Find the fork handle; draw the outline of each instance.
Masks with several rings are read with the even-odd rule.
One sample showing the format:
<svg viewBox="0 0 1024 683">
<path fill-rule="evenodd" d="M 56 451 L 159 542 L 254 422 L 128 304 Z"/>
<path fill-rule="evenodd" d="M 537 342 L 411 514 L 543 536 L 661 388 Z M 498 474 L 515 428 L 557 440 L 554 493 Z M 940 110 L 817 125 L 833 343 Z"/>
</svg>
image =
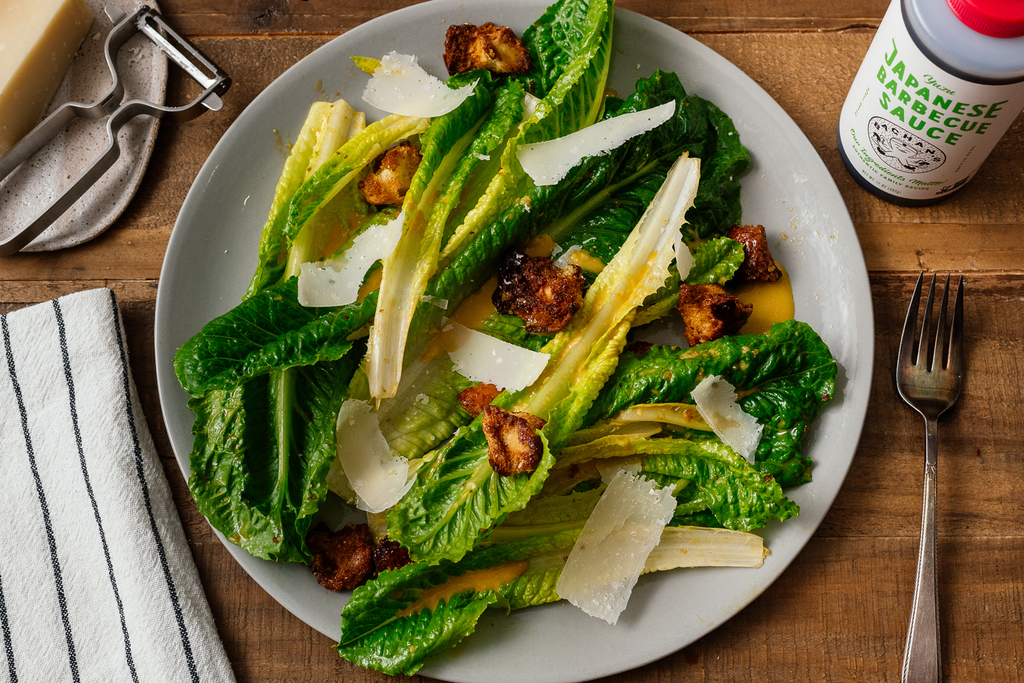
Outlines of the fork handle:
<svg viewBox="0 0 1024 683">
<path fill-rule="evenodd" d="M 902 683 L 939 683 L 941 679 L 941 661 L 937 588 L 936 551 L 937 423 L 935 419 L 925 419 L 926 437 L 922 521 L 913 600 L 902 668 Z"/>
</svg>

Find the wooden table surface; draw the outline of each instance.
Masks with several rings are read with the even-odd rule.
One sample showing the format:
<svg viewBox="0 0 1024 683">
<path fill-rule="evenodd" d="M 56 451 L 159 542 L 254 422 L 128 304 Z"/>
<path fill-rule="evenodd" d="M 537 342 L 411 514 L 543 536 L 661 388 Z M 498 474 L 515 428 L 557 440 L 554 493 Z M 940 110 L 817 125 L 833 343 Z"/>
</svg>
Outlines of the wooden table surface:
<svg viewBox="0 0 1024 683">
<path fill-rule="evenodd" d="M 968 187 L 941 204 L 914 209 L 892 206 L 861 190 L 843 168 L 834 141 L 841 104 L 885 8 L 885 0 L 724 0 L 622 0 L 619 5 L 649 15 L 696 38 L 732 61 L 774 97 L 804 131 L 827 165 L 852 215 L 869 270 L 876 328 L 875 369 L 867 419 L 851 472 L 819 530 L 782 577 L 739 614 L 687 648 L 643 668 L 606 679 L 615 683 L 705 681 L 897 681 L 910 606 L 920 519 L 923 436 L 922 420 L 896 398 L 892 371 L 906 304 L 919 270 L 966 273 L 966 382 L 957 406 L 940 424 L 938 571 L 944 670 L 948 681 L 1020 681 L 1024 667 L 1024 488 L 1022 481 L 1024 342 L 1024 117 L 1017 121 Z M 179 208 L 202 163 L 237 114 L 287 67 L 340 33 L 412 2 L 401 0 L 161 0 L 165 17 L 235 79 L 222 111 L 185 124 L 164 124 L 140 191 L 123 216 L 103 235 L 77 249 L 0 258 L 0 313 L 90 287 L 107 286 L 117 293 L 126 326 L 134 377 L 226 650 L 240 682 L 335 681 L 382 682 L 390 678 L 354 667 L 336 656 L 331 642 L 280 607 L 239 568 L 197 512 L 173 456 L 160 414 L 153 351 L 154 303 L 165 249 Z M 170 98 L 184 96 L 185 78 L 172 72 Z"/>
</svg>

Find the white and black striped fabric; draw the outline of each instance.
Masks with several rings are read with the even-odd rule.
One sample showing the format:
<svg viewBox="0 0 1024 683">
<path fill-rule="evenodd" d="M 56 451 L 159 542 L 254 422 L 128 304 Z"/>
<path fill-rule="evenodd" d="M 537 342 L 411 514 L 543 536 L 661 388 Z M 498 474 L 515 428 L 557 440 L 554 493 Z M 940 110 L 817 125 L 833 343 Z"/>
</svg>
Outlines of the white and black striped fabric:
<svg viewBox="0 0 1024 683">
<path fill-rule="evenodd" d="M 136 394 L 114 293 L 106 288 L 71 295 L 0 316 L 0 653 L 0 683 L 59 682 L 227 682 L 234 681 Z"/>
</svg>

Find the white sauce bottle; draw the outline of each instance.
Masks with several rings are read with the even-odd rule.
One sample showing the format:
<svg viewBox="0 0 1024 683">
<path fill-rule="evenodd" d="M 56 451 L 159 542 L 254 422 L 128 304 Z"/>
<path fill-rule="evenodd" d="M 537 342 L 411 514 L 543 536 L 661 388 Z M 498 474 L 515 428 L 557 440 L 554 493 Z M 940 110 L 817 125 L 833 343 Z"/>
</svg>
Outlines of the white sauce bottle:
<svg viewBox="0 0 1024 683">
<path fill-rule="evenodd" d="M 967 183 L 1024 107 L 1024 3 L 1007 0 L 892 0 L 856 77 L 841 112 L 838 127 L 838 147 L 845 166 L 861 187 L 894 204 L 916 206 L 940 201 Z"/>
</svg>

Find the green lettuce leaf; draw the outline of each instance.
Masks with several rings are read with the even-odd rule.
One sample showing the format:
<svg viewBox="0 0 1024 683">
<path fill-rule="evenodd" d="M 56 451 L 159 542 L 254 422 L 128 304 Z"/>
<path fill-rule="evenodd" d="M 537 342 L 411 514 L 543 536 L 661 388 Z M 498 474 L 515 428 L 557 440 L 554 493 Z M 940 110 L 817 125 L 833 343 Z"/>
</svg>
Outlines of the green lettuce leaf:
<svg viewBox="0 0 1024 683">
<path fill-rule="evenodd" d="M 354 111 L 346 102 L 340 100 L 334 103 L 314 102 L 285 163 L 260 240 L 257 267 L 244 298 L 252 297 L 261 290 L 283 280 L 290 243 L 284 232 L 290 203 L 301 185 L 317 169 L 342 145 L 365 128 L 365 115 Z M 333 223 L 343 224 L 344 229 L 352 229 L 352 217 L 365 217 L 370 209 L 359 193 L 342 196 L 328 204 L 326 224 L 311 241 L 325 243 Z"/>
<path fill-rule="evenodd" d="M 811 461 L 800 451 L 800 442 L 809 428 L 809 424 L 834 394 L 837 365 L 825 343 L 807 324 L 791 320 L 775 324 L 764 334 L 727 337 L 692 348 L 654 347 L 642 355 L 624 353 L 616 371 L 592 406 L 586 424 L 610 418 L 622 409 L 639 404 L 666 403 L 693 403 L 690 392 L 706 376 L 719 375 L 736 387 L 741 396 L 738 404 L 764 426 L 764 433 L 756 452 L 756 467 L 761 474 L 775 477 L 783 486 L 809 481 Z"/>
<path fill-rule="evenodd" d="M 259 291 L 230 311 L 208 323 L 176 352 L 173 365 L 179 382 L 193 397 L 214 389 L 228 390 L 245 380 L 276 370 L 340 359 L 352 349 L 348 337 L 372 319 L 377 297 L 373 293 L 362 302 L 334 309 L 305 308 L 297 303 L 297 280 L 293 278 L 281 284 Z"/>
<path fill-rule="evenodd" d="M 437 565 L 415 563 L 394 571 L 383 572 L 375 579 L 356 589 L 342 614 L 342 632 L 337 648 L 342 657 L 354 663 L 390 674 L 415 674 L 427 658 L 443 653 L 473 632 L 481 613 L 491 605 L 515 608 L 559 599 L 553 589 L 564 559 L 579 533 L 581 522 L 574 529 L 550 532 L 546 529 L 534 529 L 533 533 L 521 539 L 476 551 L 457 563 L 444 560 Z M 432 607 L 421 602 L 429 592 L 443 591 L 443 597 Z M 546 563 L 538 560 L 543 553 L 549 553 L 553 561 Z"/>
<path fill-rule="evenodd" d="M 485 114 L 495 101 L 490 80 L 476 71 L 449 79 L 449 85 L 477 77 L 473 93 L 452 112 L 433 119 L 421 137 L 421 160 L 403 202 L 404 219 L 401 236 L 393 252 L 384 260 L 376 320 L 372 330 L 367 370 L 371 395 L 378 399 L 393 397 L 398 390 L 410 322 L 430 277 L 435 273 L 448 214 L 458 200 L 463 183 L 478 160 L 472 152 Z"/>
<path fill-rule="evenodd" d="M 287 452 L 282 452 L 273 433 L 278 387 L 271 375 L 262 375 L 227 389 L 210 390 L 188 402 L 197 417 L 193 426 L 194 444 L 190 459 L 191 474 L 188 482 L 199 510 L 215 528 L 252 555 L 270 560 L 307 562 L 311 559 L 304 540 L 312 517 L 327 494 L 326 476 L 336 452 L 335 420 L 356 362 L 349 358 L 294 369 L 291 373 L 296 386 L 293 399 L 288 405 L 292 435 Z"/>
<path fill-rule="evenodd" d="M 515 154 L 521 144 L 550 140 L 580 130 L 596 121 L 600 111 L 611 58 L 612 4 L 609 0 L 567 0 L 560 5 L 575 17 L 584 16 L 582 23 L 563 35 L 567 38 L 558 44 L 565 52 L 565 66 L 558 71 L 557 80 L 546 91 L 531 115 L 508 141 L 501 155 L 500 168 L 475 206 L 456 229 L 441 255 L 443 262 L 448 263 L 457 254 L 463 251 L 468 240 L 482 231 L 532 187 Z M 543 24 L 550 15 L 546 12 L 539 23 Z"/>
</svg>

